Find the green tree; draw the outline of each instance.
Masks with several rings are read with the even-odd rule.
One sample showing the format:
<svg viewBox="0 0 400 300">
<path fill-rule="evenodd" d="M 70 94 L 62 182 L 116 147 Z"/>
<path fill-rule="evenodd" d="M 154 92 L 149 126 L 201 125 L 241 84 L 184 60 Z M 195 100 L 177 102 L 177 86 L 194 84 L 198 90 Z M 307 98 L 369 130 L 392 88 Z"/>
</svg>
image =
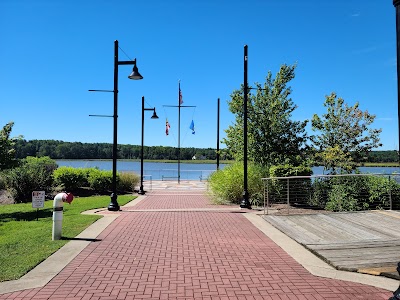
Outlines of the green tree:
<svg viewBox="0 0 400 300">
<path fill-rule="evenodd" d="M 8 169 L 16 165 L 17 163 L 16 157 L 15 142 L 19 137 L 17 138 L 11 138 L 10 136 L 14 122 L 10 122 L 4 126 L 0 132 L 0 170 Z"/>
<path fill-rule="evenodd" d="M 269 71 L 264 85 L 256 83 L 257 93 L 248 95 L 248 128 L 247 132 L 248 142 L 248 155 L 249 159 L 267 167 L 275 165 L 288 163 L 294 165 L 299 165 L 304 161 L 307 147 L 306 142 L 308 138 L 305 128 L 308 121 L 294 121 L 291 119 L 293 111 L 297 108 L 290 97 L 292 90 L 287 85 L 295 76 L 295 71 L 296 65 L 290 66 L 283 64 L 274 79 Z M 243 129 L 244 119 L 243 102 L 244 96 L 243 85 L 241 90 L 235 90 L 231 95 L 229 106 L 230 111 L 236 115 L 235 123 L 226 129 L 226 137 L 222 142 L 226 144 L 230 154 L 237 160 L 243 160 Z"/>
<path fill-rule="evenodd" d="M 372 149 L 382 146 L 379 136 L 381 129 L 374 129 L 370 128 L 376 116 L 371 114 L 367 111 L 362 111 L 359 107 L 358 102 L 351 106 L 346 103 L 343 98 L 337 97 L 336 93 L 332 93 L 326 97 L 324 104 L 328 111 L 321 116 L 314 114 L 312 121 L 312 130 L 320 133 L 310 137 L 317 153 L 315 157 L 317 162 L 325 167 L 324 169 L 336 173 L 339 167 L 343 171 L 350 172 L 356 168 L 356 163 L 367 160 L 368 154 Z"/>
</svg>

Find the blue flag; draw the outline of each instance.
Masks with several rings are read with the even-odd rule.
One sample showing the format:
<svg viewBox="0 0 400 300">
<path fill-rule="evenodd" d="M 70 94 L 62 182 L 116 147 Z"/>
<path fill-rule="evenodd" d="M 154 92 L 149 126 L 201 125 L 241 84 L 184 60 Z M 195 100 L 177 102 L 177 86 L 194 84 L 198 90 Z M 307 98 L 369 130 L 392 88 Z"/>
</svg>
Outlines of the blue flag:
<svg viewBox="0 0 400 300">
<path fill-rule="evenodd" d="M 196 134 L 195 133 L 194 121 L 192 119 L 189 129 L 193 130 L 192 131 L 192 134 Z"/>
</svg>

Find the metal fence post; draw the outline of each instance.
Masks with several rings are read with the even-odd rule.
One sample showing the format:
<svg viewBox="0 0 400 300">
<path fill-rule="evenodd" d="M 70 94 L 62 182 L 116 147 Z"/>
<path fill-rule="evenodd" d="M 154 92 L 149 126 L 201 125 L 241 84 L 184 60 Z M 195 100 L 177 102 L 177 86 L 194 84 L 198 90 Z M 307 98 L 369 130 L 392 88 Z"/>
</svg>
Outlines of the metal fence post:
<svg viewBox="0 0 400 300">
<path fill-rule="evenodd" d="M 390 175 L 388 176 L 389 182 L 389 196 L 390 206 L 390 210 L 394 209 L 393 208 L 392 201 L 391 184 L 391 177 Z"/>
<path fill-rule="evenodd" d="M 290 214 L 289 210 L 290 206 L 290 193 L 289 195 L 290 190 L 289 192 L 290 187 L 289 182 L 289 177 L 287 180 L 287 204 L 288 214 Z"/>
<path fill-rule="evenodd" d="M 264 217 L 266 213 L 266 185 L 265 187 L 266 183 L 266 180 L 263 180 L 264 190 Z"/>
</svg>

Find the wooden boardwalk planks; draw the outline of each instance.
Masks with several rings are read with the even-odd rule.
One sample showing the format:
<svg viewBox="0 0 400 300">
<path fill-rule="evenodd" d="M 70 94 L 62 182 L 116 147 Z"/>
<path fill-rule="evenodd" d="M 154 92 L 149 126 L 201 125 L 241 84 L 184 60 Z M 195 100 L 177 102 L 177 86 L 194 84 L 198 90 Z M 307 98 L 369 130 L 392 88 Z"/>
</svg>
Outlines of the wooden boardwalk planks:
<svg viewBox="0 0 400 300">
<path fill-rule="evenodd" d="M 354 212 L 308 215 L 293 215 L 283 216 L 267 215 L 263 217 L 274 226 L 322 258 L 333 266 L 338 269 L 353 271 L 359 271 L 364 273 L 379 274 L 392 270 L 391 274 L 396 277 L 395 271 L 397 264 L 400 260 L 400 213 L 396 211 L 369 211 L 367 212 Z"/>
</svg>

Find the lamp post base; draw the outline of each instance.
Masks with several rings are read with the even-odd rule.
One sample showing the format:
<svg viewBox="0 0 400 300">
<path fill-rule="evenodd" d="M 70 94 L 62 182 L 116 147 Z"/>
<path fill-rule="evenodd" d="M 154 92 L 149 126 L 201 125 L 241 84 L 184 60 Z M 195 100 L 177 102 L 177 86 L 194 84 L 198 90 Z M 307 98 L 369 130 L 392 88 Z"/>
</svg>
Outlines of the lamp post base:
<svg viewBox="0 0 400 300">
<path fill-rule="evenodd" d="M 147 192 L 143 189 L 143 187 L 142 185 L 139 189 L 138 194 L 143 195 Z"/>
<path fill-rule="evenodd" d="M 120 207 L 117 201 L 117 195 L 116 193 L 112 193 L 110 197 L 111 197 L 111 201 L 108 207 L 108 210 L 111 211 L 119 211 L 120 209 Z"/>
<path fill-rule="evenodd" d="M 394 296 L 388 299 L 391 300 L 396 300 L 400 299 L 400 285 L 399 287 L 393 294 Z M 400 262 L 399 262 L 397 267 L 397 271 L 399 274 L 400 276 Z"/>
<path fill-rule="evenodd" d="M 243 194 L 243 198 L 240 204 L 240 208 L 243 208 L 252 209 L 249 199 L 249 196 L 247 191 L 244 191 Z"/>
</svg>

